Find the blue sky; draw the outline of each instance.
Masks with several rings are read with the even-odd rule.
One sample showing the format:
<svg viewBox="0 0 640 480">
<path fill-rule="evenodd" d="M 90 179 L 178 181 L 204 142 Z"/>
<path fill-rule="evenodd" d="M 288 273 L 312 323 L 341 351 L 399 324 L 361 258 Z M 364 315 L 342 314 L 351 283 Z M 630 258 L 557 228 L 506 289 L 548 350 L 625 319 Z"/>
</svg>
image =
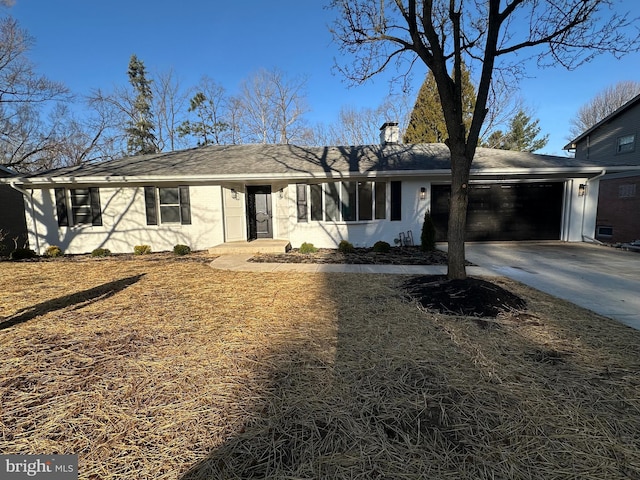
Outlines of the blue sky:
<svg viewBox="0 0 640 480">
<path fill-rule="evenodd" d="M 307 94 L 310 111 L 307 117 L 310 123 L 335 121 L 341 106 L 376 107 L 389 92 L 389 75 L 382 76 L 363 86 L 349 87 L 338 73 L 333 73 L 334 58 L 339 55 L 327 28 L 335 14 L 323 8 L 324 0 L 254 0 L 232 1 L 210 0 L 155 1 L 145 0 L 16 0 L 15 5 L 7 10 L 35 39 L 36 43 L 29 56 L 36 64 L 39 72 L 65 84 L 76 94 L 82 95 L 98 88 L 108 91 L 115 85 L 126 85 L 128 60 L 134 52 L 151 72 L 173 69 L 185 85 L 195 85 L 203 74 L 209 76 L 233 94 L 242 80 L 261 68 L 278 68 L 291 77 L 304 74 L 308 77 Z M 549 145 L 540 152 L 563 155 L 571 119 L 580 107 L 604 88 L 623 80 L 640 81 L 640 52 L 616 60 L 607 55 L 598 57 L 590 63 L 570 72 L 560 68 L 527 71 L 530 77 L 521 83 L 521 96 L 534 110 L 543 132 L 550 135 Z M 415 96 L 426 71 L 422 68 L 415 71 L 413 86 Z M 638 0 L 624 0 L 623 9 L 640 13 Z"/>
</svg>

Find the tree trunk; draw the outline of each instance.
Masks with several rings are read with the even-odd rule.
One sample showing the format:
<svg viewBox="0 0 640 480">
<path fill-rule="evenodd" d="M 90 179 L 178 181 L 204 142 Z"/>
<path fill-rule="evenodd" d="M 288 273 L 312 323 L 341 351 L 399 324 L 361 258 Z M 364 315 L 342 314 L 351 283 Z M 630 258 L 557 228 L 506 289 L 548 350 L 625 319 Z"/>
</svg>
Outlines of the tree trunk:
<svg viewBox="0 0 640 480">
<path fill-rule="evenodd" d="M 448 228 L 448 279 L 466 279 L 465 256 L 465 246 L 466 218 L 468 202 L 468 187 L 470 167 L 470 163 L 462 153 L 454 153 L 452 148 L 451 155 L 452 178 Z"/>
</svg>

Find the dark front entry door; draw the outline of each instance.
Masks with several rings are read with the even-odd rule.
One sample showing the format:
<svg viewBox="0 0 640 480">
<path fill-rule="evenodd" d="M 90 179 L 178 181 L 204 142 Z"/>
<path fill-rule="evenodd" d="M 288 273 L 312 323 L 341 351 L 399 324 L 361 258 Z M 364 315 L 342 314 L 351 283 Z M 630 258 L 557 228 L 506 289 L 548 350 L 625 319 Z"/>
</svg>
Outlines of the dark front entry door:
<svg viewBox="0 0 640 480">
<path fill-rule="evenodd" d="M 248 238 L 250 240 L 261 238 L 273 238 L 272 219 L 271 186 L 248 186 L 247 191 Z"/>
</svg>

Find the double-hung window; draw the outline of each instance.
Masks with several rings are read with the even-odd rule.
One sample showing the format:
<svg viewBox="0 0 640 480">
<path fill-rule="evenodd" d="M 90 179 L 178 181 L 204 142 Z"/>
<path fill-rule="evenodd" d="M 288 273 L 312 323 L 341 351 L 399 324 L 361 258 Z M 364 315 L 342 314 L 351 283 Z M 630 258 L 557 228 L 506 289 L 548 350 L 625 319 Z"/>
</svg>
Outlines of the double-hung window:
<svg viewBox="0 0 640 480">
<path fill-rule="evenodd" d="M 311 185 L 297 184 L 297 214 L 298 222 L 317 221 L 346 222 L 380 220 L 387 218 L 387 182 L 377 181 L 346 181 Z M 392 211 L 397 207 L 392 205 Z M 390 182 L 393 184 L 401 182 Z"/>
<path fill-rule="evenodd" d="M 94 187 L 72 189 L 58 188 L 55 189 L 56 211 L 59 226 L 92 225 L 95 226 L 102 226 L 102 221 L 99 189 Z"/>
<path fill-rule="evenodd" d="M 180 224 L 184 225 L 191 224 L 190 199 L 189 190 L 189 186 L 165 187 L 157 187 L 149 186 L 144 188 L 145 196 L 145 205 L 147 225 L 170 224 Z"/>
<path fill-rule="evenodd" d="M 622 153 L 631 152 L 635 150 L 635 134 L 630 134 L 632 135 L 627 135 L 618 137 L 617 142 L 617 153 Z"/>
</svg>

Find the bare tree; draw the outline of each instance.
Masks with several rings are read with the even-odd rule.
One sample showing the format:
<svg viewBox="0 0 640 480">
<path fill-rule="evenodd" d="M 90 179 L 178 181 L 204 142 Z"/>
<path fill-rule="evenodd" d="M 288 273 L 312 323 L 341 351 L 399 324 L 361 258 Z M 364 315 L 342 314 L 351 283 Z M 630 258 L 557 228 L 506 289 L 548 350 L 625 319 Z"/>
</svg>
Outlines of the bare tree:
<svg viewBox="0 0 640 480">
<path fill-rule="evenodd" d="M 43 120 L 42 115 L 45 108 L 50 108 L 57 102 L 69 101 L 71 97 L 65 86 L 37 73 L 27 54 L 33 44 L 33 39 L 25 30 L 21 29 L 14 19 L 8 17 L 0 20 L 0 124 L 2 128 L 0 134 L 0 163 L 21 170 L 32 170 L 42 168 L 37 164 L 53 146 L 57 139 L 56 131 L 59 119 L 51 117 L 53 123 Z"/>
<path fill-rule="evenodd" d="M 315 145 L 363 145 L 379 143 L 379 130 L 381 125 L 388 121 L 394 121 L 399 123 L 401 129 L 405 128 L 412 108 L 408 94 L 394 94 L 388 96 L 380 105 L 374 108 L 357 108 L 349 106 L 341 107 L 338 118 L 335 122 L 326 124 L 324 123 L 318 124 L 311 128 L 304 140 L 304 144 Z"/>
<path fill-rule="evenodd" d="M 574 139 L 615 111 L 634 97 L 640 94 L 640 82 L 634 81 L 622 81 L 601 91 L 592 99 L 581 107 L 578 111 L 575 118 L 571 120 L 570 132 L 571 136 L 570 140 Z"/>
<path fill-rule="evenodd" d="M 156 135 L 158 148 L 162 151 L 173 151 L 187 146 L 188 144 L 184 138 L 179 135 L 179 127 L 184 121 L 189 102 L 188 100 L 189 92 L 183 89 L 180 81 L 171 69 L 165 72 L 161 72 L 154 75 L 151 86 L 153 91 L 153 108 L 157 121 Z"/>
<path fill-rule="evenodd" d="M 304 115 L 308 110 L 304 89 L 306 88 L 306 78 L 300 77 L 291 79 L 277 69 L 261 70 L 242 83 L 240 97 L 242 108 L 242 125 L 246 140 L 259 143 L 275 143 L 286 144 L 296 142 L 303 137 L 305 130 Z"/>
<path fill-rule="evenodd" d="M 634 27 L 634 19 L 608 10 L 615 2 L 610 0 L 394 0 L 375 2 L 368 0 L 332 0 L 331 5 L 339 15 L 332 29 L 333 37 L 350 60 L 337 68 L 352 82 L 362 83 L 384 70 L 391 64 L 408 69 L 417 61 L 424 63 L 434 75 L 446 124 L 448 137 L 445 142 L 450 149 L 452 178 L 448 233 L 448 279 L 466 279 L 464 246 L 470 170 L 486 115 L 492 81 L 496 72 L 509 75 L 517 80 L 526 70 L 525 57 L 512 55 L 527 50 L 540 66 L 559 64 L 571 69 L 601 53 L 610 52 L 617 56 L 639 49 L 638 31 Z M 478 77 L 476 100 L 471 125 L 466 129 L 463 119 L 461 72 L 463 61 Z"/>
</svg>

